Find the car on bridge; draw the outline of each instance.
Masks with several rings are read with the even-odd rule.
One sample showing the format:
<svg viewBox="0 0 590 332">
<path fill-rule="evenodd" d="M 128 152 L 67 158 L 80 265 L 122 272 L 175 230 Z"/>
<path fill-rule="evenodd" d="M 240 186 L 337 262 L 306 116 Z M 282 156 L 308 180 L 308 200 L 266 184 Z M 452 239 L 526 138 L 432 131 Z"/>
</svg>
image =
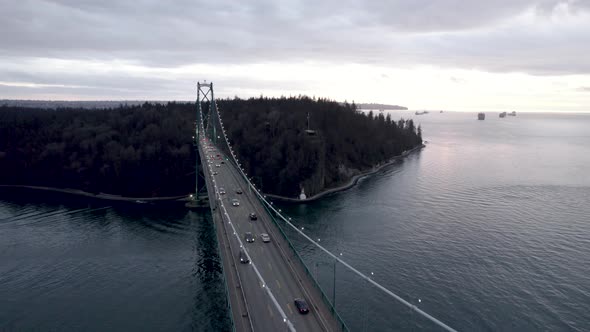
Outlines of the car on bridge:
<svg viewBox="0 0 590 332">
<path fill-rule="evenodd" d="M 239 258 L 241 263 L 248 263 L 250 262 L 249 259 L 244 250 L 240 250 L 239 253 Z"/>
<path fill-rule="evenodd" d="M 222 165 L 218 164 L 215 164 L 215 167 L 220 167 Z"/>
<path fill-rule="evenodd" d="M 270 236 L 266 233 L 261 233 L 260 236 L 263 242 L 267 243 L 270 242 Z"/>
<path fill-rule="evenodd" d="M 219 187 L 219 194 L 226 194 L 226 193 L 225 189 L 221 187 L 220 189 Z"/>
<path fill-rule="evenodd" d="M 212 175 L 213 174 L 214 175 L 218 175 L 218 172 L 217 171 L 213 171 Z"/>
<path fill-rule="evenodd" d="M 236 194 L 242 194 L 243 193 L 241 189 L 239 188 L 236 189 Z"/>
<path fill-rule="evenodd" d="M 251 243 L 255 242 L 255 238 L 253 234 L 250 232 L 246 232 L 245 235 L 245 241 L 249 243 Z"/>
<path fill-rule="evenodd" d="M 250 220 L 257 220 L 257 215 L 253 212 L 252 211 L 249 215 Z"/>
<path fill-rule="evenodd" d="M 234 199 L 236 198 L 232 199 L 232 206 L 239 206 L 240 204 L 238 200 L 239 199 Z"/>
<path fill-rule="evenodd" d="M 309 307 L 307 303 L 304 299 L 298 298 L 297 297 L 294 301 L 296 307 L 300 314 L 305 314 L 309 313 Z"/>
</svg>

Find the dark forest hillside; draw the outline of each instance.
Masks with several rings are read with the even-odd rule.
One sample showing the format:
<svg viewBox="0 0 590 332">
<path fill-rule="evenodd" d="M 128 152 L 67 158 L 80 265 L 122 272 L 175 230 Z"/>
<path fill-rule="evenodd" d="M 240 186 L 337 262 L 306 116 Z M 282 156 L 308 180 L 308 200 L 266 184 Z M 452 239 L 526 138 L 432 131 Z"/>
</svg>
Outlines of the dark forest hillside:
<svg viewBox="0 0 590 332">
<path fill-rule="evenodd" d="M 0 106 L 0 184 L 36 185 L 79 189 L 96 193 L 101 192 L 131 196 L 164 196 L 188 194 L 193 188 L 195 157 L 191 139 L 196 117 L 194 103 L 144 104 L 109 109 L 42 109 Z M 356 112 L 354 105 L 341 105 L 336 102 L 299 97 L 272 99 L 265 98 L 217 100 L 231 142 L 249 173 L 265 192 L 289 196 L 296 195 L 303 185 L 310 194 L 345 181 L 354 173 L 372 166 L 421 143 L 412 121 L 394 121 L 382 116 L 366 115 Z M 314 135 L 306 133 L 308 111 Z"/>
<path fill-rule="evenodd" d="M 221 117 L 227 127 L 228 135 L 248 173 L 265 192 L 291 196 L 299 195 L 300 187 L 304 187 L 307 194 L 315 194 L 326 188 L 337 186 L 356 174 L 401 153 L 421 144 L 421 135 L 412 120 L 395 122 L 388 116 L 359 113 L 354 104 L 343 104 L 323 99 L 313 99 L 306 97 L 295 98 L 254 98 L 247 100 L 223 100 L 218 102 Z M 309 127 L 314 131 L 313 136 L 306 132 L 309 113 Z"/>
<path fill-rule="evenodd" d="M 0 184 L 23 184 L 75 188 L 97 193 L 102 192 L 134 196 L 153 196 L 187 192 L 191 189 L 186 184 L 190 172 L 194 171 L 194 154 L 191 141 L 192 126 L 195 116 L 190 105 L 170 103 L 166 105 L 149 104 L 111 109 L 90 110 L 84 109 L 61 109 L 53 110 L 7 107 L 0 108 Z"/>
</svg>

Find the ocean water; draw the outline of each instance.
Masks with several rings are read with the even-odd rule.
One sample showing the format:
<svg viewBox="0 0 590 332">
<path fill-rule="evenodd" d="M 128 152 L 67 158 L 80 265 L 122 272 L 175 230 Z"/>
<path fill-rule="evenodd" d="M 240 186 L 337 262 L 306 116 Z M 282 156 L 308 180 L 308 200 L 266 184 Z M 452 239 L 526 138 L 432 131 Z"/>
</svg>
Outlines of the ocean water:
<svg viewBox="0 0 590 332">
<path fill-rule="evenodd" d="M 423 127 L 427 148 L 361 181 L 357 186 L 309 204 L 280 206 L 304 232 L 382 285 L 459 331 L 590 331 L 590 122 L 590 115 L 568 114 L 523 114 L 502 119 L 489 112 L 485 121 L 476 121 L 476 114 L 446 112 L 416 116 L 409 112 L 394 111 L 393 118 L 412 118 Z M 110 205 L 104 202 L 91 202 L 60 195 L 0 192 L 0 330 L 13 331 L 228 331 L 230 324 L 215 236 L 209 215 L 158 206 Z M 407 309 L 313 247 L 293 231 L 288 231 L 295 246 L 352 331 L 439 330 L 436 326 Z"/>
<path fill-rule="evenodd" d="M 0 331 L 224 331 L 230 326 L 223 282 L 214 231 L 209 215 L 201 215 L 174 208 L 136 206 L 111 206 L 101 202 L 87 202 L 62 195 L 42 195 L 25 192 L 16 195 L 3 193 L 0 203 Z"/>
<path fill-rule="evenodd" d="M 488 113 L 486 121 L 476 121 L 476 114 L 460 113 L 433 113 L 417 116 L 407 112 L 392 112 L 393 118 L 412 118 L 423 127 L 427 148 L 373 176 L 363 179 L 356 187 L 310 204 L 284 207 L 297 225 L 354 266 L 387 288 L 459 331 L 590 331 L 590 153 L 590 115 L 524 114 L 500 119 L 497 114 Z M 336 266 L 336 287 L 334 287 L 334 267 L 331 259 L 290 231 L 303 257 L 317 274 L 328 298 L 336 289 L 336 307 L 352 330 L 437 330 L 436 326 L 419 317 L 341 266 Z"/>
</svg>

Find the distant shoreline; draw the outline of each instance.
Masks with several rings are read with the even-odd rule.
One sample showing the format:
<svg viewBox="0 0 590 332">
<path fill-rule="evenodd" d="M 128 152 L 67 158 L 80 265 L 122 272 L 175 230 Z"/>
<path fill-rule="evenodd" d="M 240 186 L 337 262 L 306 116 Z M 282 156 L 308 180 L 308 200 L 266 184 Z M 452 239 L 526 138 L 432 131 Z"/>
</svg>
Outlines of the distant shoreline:
<svg viewBox="0 0 590 332">
<path fill-rule="evenodd" d="M 349 189 L 357 184 L 360 179 L 371 175 L 376 173 L 386 167 L 401 159 L 406 157 L 412 153 L 422 149 L 427 145 L 422 144 L 397 156 L 393 157 L 385 163 L 381 165 L 376 166 L 369 170 L 361 173 L 354 176 L 344 184 L 337 187 L 329 188 L 314 195 L 305 199 L 293 198 L 270 194 L 265 194 L 266 196 L 280 201 L 292 203 L 305 203 L 309 202 L 314 201 L 327 195 Z"/>
<path fill-rule="evenodd" d="M 140 201 L 148 202 L 167 201 L 177 201 L 187 197 L 188 195 L 175 196 L 155 197 L 129 197 L 118 195 L 103 193 L 95 194 L 87 192 L 82 190 L 67 188 L 61 188 L 40 186 L 22 185 L 0 185 L 0 188 L 15 188 L 28 189 L 42 191 L 56 192 L 75 195 L 104 200 L 117 201 L 133 202 Z"/>
</svg>

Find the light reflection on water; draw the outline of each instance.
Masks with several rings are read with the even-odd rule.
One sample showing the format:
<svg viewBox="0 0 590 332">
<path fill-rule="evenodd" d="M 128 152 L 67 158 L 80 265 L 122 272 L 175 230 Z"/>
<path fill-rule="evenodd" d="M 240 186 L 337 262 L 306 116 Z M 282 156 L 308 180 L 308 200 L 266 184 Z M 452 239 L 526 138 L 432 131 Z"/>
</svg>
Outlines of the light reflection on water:
<svg viewBox="0 0 590 332">
<path fill-rule="evenodd" d="M 408 112 L 392 112 L 393 117 L 412 117 L 421 124 L 428 144 L 423 151 L 387 168 L 375 176 L 364 179 L 354 188 L 310 204 L 282 208 L 309 234 L 322 239 L 322 243 L 333 252 L 343 252 L 344 259 L 365 273 L 374 272 L 375 280 L 415 304 L 421 299 L 420 307 L 460 331 L 528 331 L 551 330 L 582 331 L 590 329 L 590 315 L 584 308 L 590 307 L 590 238 L 589 207 L 590 195 L 590 130 L 590 115 L 521 114 L 501 120 L 488 113 L 485 121 L 477 121 L 474 114 L 433 113 L 416 117 Z M 341 267 L 337 267 L 336 306 L 352 330 L 364 330 L 370 321 L 370 330 L 410 330 L 414 327 L 427 330 L 436 329 L 433 325 L 417 317 Z M 328 297 L 332 297 L 334 268 L 323 262 L 332 260 L 291 233 L 303 257 L 317 274 Z"/>
</svg>

